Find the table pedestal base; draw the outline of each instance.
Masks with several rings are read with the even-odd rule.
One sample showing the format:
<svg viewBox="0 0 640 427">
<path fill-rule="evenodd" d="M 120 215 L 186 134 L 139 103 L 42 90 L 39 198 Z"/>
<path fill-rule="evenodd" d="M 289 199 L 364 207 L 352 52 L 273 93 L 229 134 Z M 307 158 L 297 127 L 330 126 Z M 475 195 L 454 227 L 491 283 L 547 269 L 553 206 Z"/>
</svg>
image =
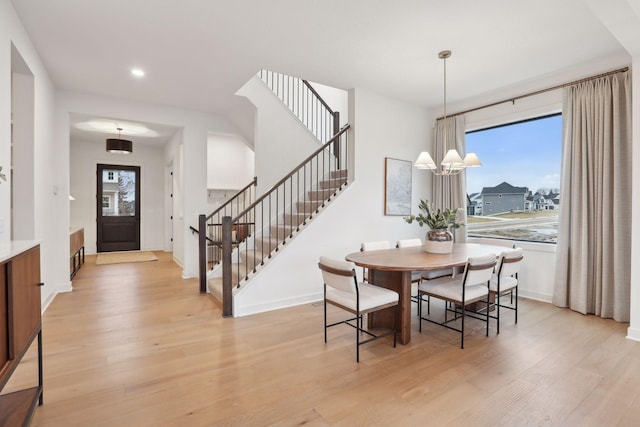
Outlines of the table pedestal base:
<svg viewBox="0 0 640 427">
<path fill-rule="evenodd" d="M 395 308 L 393 307 L 367 314 L 369 328 L 383 328 L 392 329 L 396 324 L 398 342 L 402 344 L 408 344 L 411 339 L 411 271 L 389 271 L 369 269 L 369 274 L 368 279 L 369 283 L 396 291 L 399 295 L 400 300 L 397 315 L 397 319 L 394 320 L 394 316 Z"/>
</svg>

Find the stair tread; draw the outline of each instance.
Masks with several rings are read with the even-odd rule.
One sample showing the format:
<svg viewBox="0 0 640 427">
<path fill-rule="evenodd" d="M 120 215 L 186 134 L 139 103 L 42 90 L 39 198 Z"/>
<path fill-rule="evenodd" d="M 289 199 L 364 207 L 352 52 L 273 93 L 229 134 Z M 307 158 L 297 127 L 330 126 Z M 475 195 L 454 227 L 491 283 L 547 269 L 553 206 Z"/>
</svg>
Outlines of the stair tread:
<svg viewBox="0 0 640 427">
<path fill-rule="evenodd" d="M 339 170 L 330 172 L 330 178 L 320 181 L 317 189 L 308 191 L 306 196 L 295 202 L 296 212 L 286 212 L 281 214 L 282 223 L 269 225 L 272 235 L 262 236 L 253 236 L 255 247 L 247 251 L 240 250 L 239 256 L 242 257 L 242 263 L 233 263 L 232 268 L 232 275 L 235 286 L 238 282 L 242 283 L 246 276 L 251 276 L 257 268 L 275 255 L 280 247 L 299 231 L 301 225 L 308 219 L 312 219 L 317 211 L 332 199 L 347 182 L 348 170 Z M 218 298 L 222 298 L 222 277 L 208 278 L 209 291 Z M 237 279 L 240 274 L 240 280 Z"/>
</svg>

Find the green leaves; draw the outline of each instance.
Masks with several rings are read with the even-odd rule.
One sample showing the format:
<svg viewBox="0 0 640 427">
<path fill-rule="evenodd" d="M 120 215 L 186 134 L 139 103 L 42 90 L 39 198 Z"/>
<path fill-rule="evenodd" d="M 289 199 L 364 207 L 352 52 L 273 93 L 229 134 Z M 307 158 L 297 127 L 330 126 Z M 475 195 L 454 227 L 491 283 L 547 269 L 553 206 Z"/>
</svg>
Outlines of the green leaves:
<svg viewBox="0 0 640 427">
<path fill-rule="evenodd" d="M 428 200 L 422 200 L 421 198 L 418 208 L 420 209 L 421 213 L 417 215 L 412 215 L 403 218 L 407 223 L 412 224 L 415 220 L 421 228 L 425 224 L 431 229 L 447 229 L 451 228 L 456 229 L 465 224 L 456 222 L 456 218 L 458 209 L 439 209 L 435 210 L 429 205 Z"/>
</svg>

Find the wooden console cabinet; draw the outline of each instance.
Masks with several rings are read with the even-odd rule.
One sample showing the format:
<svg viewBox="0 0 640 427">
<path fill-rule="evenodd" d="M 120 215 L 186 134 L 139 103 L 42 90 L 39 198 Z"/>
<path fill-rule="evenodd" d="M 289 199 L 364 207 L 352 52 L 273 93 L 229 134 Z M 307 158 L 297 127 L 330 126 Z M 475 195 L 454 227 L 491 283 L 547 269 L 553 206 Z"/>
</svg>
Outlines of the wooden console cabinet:
<svg viewBox="0 0 640 427">
<path fill-rule="evenodd" d="M 4 387 L 36 337 L 38 344 L 38 385 L 31 388 L 6 394 L 0 394 L 0 426 L 21 426 L 28 425 L 37 403 L 43 404 L 42 340 L 41 329 L 40 262 L 40 249 L 38 243 L 25 241 L 0 243 L 0 393 Z"/>
<path fill-rule="evenodd" d="M 84 262 L 85 258 L 84 239 L 84 228 L 78 228 L 80 229 L 70 230 L 70 278 L 73 278 Z"/>
</svg>

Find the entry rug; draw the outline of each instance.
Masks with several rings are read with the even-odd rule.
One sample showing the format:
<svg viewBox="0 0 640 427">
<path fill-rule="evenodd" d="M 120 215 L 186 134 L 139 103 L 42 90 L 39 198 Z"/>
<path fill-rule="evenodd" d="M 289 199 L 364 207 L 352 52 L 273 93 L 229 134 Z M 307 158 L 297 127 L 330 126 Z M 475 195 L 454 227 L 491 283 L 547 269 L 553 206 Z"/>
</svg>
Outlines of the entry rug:
<svg viewBox="0 0 640 427">
<path fill-rule="evenodd" d="M 117 252 L 99 253 L 96 258 L 96 265 L 98 265 L 138 262 L 157 261 L 158 259 L 154 253 L 149 251 L 125 251 L 121 252 Z"/>
</svg>

